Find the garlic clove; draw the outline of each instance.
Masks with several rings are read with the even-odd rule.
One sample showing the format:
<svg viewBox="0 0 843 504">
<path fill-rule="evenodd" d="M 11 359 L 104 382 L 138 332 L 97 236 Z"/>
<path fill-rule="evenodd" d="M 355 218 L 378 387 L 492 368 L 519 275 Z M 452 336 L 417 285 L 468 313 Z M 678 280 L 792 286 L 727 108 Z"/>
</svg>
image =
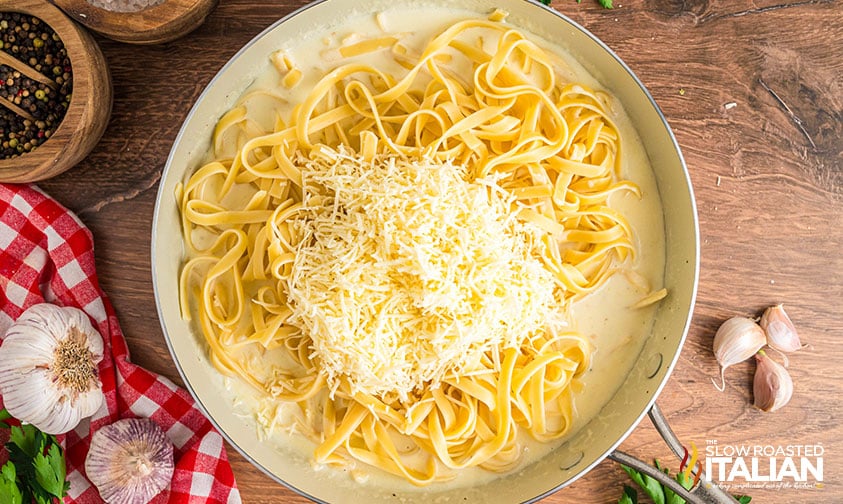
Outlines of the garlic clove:
<svg viewBox="0 0 843 504">
<path fill-rule="evenodd" d="M 60 396 L 58 400 L 51 402 L 51 407 L 46 409 L 43 418 L 36 417 L 31 423 L 46 433 L 58 434 L 67 432 L 75 428 L 83 418 L 89 417 L 98 410 L 104 402 L 104 395 L 100 389 L 92 389 L 86 394 L 77 396 L 72 399 L 74 407 L 67 407 L 66 403 L 71 400 L 65 395 Z M 97 406 L 92 408 L 93 403 Z"/>
<path fill-rule="evenodd" d="M 776 411 L 788 403 L 792 396 L 793 388 L 793 381 L 785 367 L 779 364 L 769 357 L 763 351 L 759 351 L 756 355 L 757 366 L 753 382 L 754 405 L 763 411 L 768 412 Z"/>
<path fill-rule="evenodd" d="M 169 485 L 174 471 L 173 446 L 161 428 L 154 422 L 148 419 L 123 419 L 101 428 L 94 433 L 85 463 L 85 470 L 89 479 L 96 487 L 107 504 L 145 504 Z"/>
<path fill-rule="evenodd" d="M 34 425 L 46 433 L 53 433 L 44 430 L 44 425 L 53 413 L 51 405 L 60 401 L 60 393 L 53 385 L 52 381 L 47 373 L 34 372 L 26 373 L 5 373 L 0 370 L 0 388 L 3 392 L 3 400 L 6 408 L 12 416 Z"/>
<path fill-rule="evenodd" d="M 62 432 L 67 425 L 77 426 L 83 417 L 77 408 L 64 408 L 59 406 L 55 406 L 49 410 L 49 414 L 44 419 L 39 421 L 40 429 L 45 432 Z"/>
<path fill-rule="evenodd" d="M 0 394 L 8 411 L 23 422 L 32 424 L 47 434 L 62 434 L 74 428 L 83 418 L 96 412 L 104 400 L 96 366 L 103 358 L 104 342 L 83 311 L 70 307 L 60 307 L 43 302 L 28 308 L 7 330 L 0 346 Z"/>
<path fill-rule="evenodd" d="M 2 344 L 3 352 L 13 352 L 16 357 L 13 368 L 20 373 L 28 372 L 48 365 L 52 360 L 55 347 L 57 343 L 51 334 L 39 327 L 25 326 L 21 324 L 20 319 L 6 331 Z"/>
<path fill-rule="evenodd" d="M 794 325 L 781 304 L 769 307 L 765 310 L 760 321 L 760 325 L 765 332 L 767 337 L 767 344 L 772 348 L 781 352 L 795 352 L 803 347 Z"/>
<path fill-rule="evenodd" d="M 722 392 L 725 388 L 725 371 L 728 367 L 748 359 L 758 352 L 766 343 L 766 337 L 764 332 L 758 324 L 746 317 L 732 317 L 724 322 L 718 329 L 714 337 L 713 350 L 720 367 L 721 386 L 719 386 L 712 380 L 718 390 Z"/>
<path fill-rule="evenodd" d="M 41 430 L 48 433 L 52 431 L 61 432 L 69 425 L 73 426 L 71 429 L 76 427 L 82 419 L 90 417 L 102 406 L 105 401 L 101 389 L 97 388 L 80 394 L 74 398 L 74 408 L 66 408 L 62 403 L 62 399 L 54 403 L 54 407 L 47 413 L 46 417 L 39 423 L 43 426 Z"/>
<path fill-rule="evenodd" d="M 76 410 L 78 410 L 80 416 L 80 420 L 94 415 L 102 406 L 105 402 L 105 398 L 101 389 L 91 389 L 78 395 L 75 400 L 76 402 Z"/>
</svg>

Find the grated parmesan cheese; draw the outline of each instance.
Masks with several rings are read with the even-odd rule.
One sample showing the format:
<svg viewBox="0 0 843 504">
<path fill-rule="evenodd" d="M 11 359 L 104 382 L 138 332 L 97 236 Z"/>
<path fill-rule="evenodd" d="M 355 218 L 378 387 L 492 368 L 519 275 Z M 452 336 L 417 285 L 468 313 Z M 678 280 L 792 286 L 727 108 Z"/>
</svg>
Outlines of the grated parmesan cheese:
<svg viewBox="0 0 843 504">
<path fill-rule="evenodd" d="M 289 321 L 313 339 L 313 358 L 319 360 L 332 391 L 345 379 L 353 390 L 381 397 L 406 400 L 426 386 L 435 387 L 447 376 L 471 373 L 488 350 L 519 346 L 527 338 L 554 324 L 564 324 L 554 297 L 554 280 L 533 250 L 538 247 L 540 230 L 518 221 L 511 210 L 512 200 L 493 180 L 466 181 L 466 170 L 460 166 L 381 155 L 369 160 L 339 152 L 323 151 L 303 161 L 303 209 L 295 225 L 301 236 L 287 289 L 292 313 Z"/>
</svg>

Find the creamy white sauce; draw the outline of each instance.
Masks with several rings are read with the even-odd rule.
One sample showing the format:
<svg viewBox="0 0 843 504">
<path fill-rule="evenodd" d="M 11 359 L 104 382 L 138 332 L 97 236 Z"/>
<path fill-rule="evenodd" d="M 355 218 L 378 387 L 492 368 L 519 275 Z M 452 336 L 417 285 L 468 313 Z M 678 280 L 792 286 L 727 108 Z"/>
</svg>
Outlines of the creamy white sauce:
<svg viewBox="0 0 843 504">
<path fill-rule="evenodd" d="M 629 275 L 616 274 L 597 291 L 573 305 L 572 312 L 576 330 L 590 338 L 596 349 L 589 369 L 581 379 L 582 386 L 575 396 L 576 418 L 568 436 L 573 434 L 597 414 L 617 390 L 630 370 L 652 328 L 655 306 L 639 309 L 629 308 L 651 291 L 662 287 L 665 254 L 662 209 L 654 176 L 639 138 L 619 103 L 613 104 L 613 118 L 623 139 L 622 176 L 638 184 L 644 196 L 640 199 L 630 194 L 615 194 L 610 205 L 625 215 L 633 230 L 637 256 L 624 266 L 641 280 L 631 281 Z M 269 62 L 243 96 L 255 91 L 269 90 L 282 97 L 283 101 L 270 100 L 258 94 L 246 103 L 251 118 L 269 129 L 277 111 L 284 117 L 288 117 L 294 105 L 302 100 L 321 76 L 341 63 L 337 48 L 345 41 L 396 33 L 405 46 L 418 49 L 429 37 L 458 20 L 476 16 L 474 12 L 424 7 L 384 11 L 379 17 L 368 15 L 349 19 L 325 33 L 311 33 L 310 37 L 293 41 L 280 48 L 303 73 L 302 80 L 291 91 L 279 85 L 279 74 Z M 414 487 L 401 479 L 368 467 L 357 466 L 338 471 L 321 467 L 321 476 L 329 479 L 350 477 L 383 487 L 411 491 Z M 603 88 L 584 68 L 562 49 L 535 36 L 529 36 L 556 57 L 557 72 L 563 80 L 583 83 L 595 89 Z M 298 459 L 310 459 L 315 445 L 301 435 L 280 430 L 271 433 L 259 432 L 266 442 Z M 248 417 L 253 414 L 260 400 L 249 386 L 235 380 L 225 380 L 226 392 L 238 414 Z M 460 471 L 454 480 L 436 484 L 437 488 L 458 487 L 481 484 L 501 475 L 476 468 Z M 521 468 L 542 457 L 565 440 L 547 444 L 532 441 L 527 434 L 521 436 L 524 453 Z M 353 58 L 395 74 L 403 73 L 386 49 Z M 281 405 L 278 414 L 284 424 L 297 408 L 293 405 Z M 213 152 L 208 152 L 207 159 L 213 159 Z"/>
</svg>

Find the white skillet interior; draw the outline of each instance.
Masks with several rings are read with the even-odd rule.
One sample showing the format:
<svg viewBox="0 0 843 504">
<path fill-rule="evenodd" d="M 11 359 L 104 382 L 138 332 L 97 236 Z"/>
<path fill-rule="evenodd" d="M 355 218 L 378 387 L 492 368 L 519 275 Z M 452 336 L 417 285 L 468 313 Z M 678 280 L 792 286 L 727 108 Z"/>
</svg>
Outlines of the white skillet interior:
<svg viewBox="0 0 843 504">
<path fill-rule="evenodd" d="M 572 481 L 590 469 L 623 440 L 643 416 L 667 380 L 684 341 L 695 299 L 699 260 L 698 231 L 693 195 L 685 165 L 669 127 L 647 91 L 632 73 L 612 52 L 584 29 L 547 7 L 523 0 L 500 0 L 493 3 L 474 0 L 414 2 L 410 0 L 326 0 L 307 6 L 274 24 L 244 47 L 214 78 L 192 109 L 175 142 L 160 184 L 153 225 L 152 244 L 153 281 L 160 320 L 173 358 L 188 388 L 212 421 L 235 448 L 273 478 L 313 498 L 329 502 L 520 502 L 532 500 Z M 658 310 L 652 334 L 639 356 L 629 356 L 637 361 L 622 387 L 597 416 L 561 447 L 532 465 L 480 487 L 440 492 L 434 487 L 401 493 L 356 485 L 351 478 L 331 478 L 314 471 L 306 459 L 260 441 L 253 420 L 235 415 L 219 390 L 221 378 L 209 362 L 201 333 L 180 318 L 178 300 L 178 275 L 183 256 L 180 222 L 174 194 L 176 184 L 199 165 L 216 122 L 268 63 L 267 56 L 285 40 L 293 40 L 313 30 L 325 30 L 332 24 L 351 16 L 395 7 L 402 3 L 464 9 L 487 15 L 495 6 L 510 12 L 508 22 L 564 47 L 620 100 L 641 138 L 657 180 L 664 210 L 666 248 L 665 285 L 670 293 Z"/>
</svg>

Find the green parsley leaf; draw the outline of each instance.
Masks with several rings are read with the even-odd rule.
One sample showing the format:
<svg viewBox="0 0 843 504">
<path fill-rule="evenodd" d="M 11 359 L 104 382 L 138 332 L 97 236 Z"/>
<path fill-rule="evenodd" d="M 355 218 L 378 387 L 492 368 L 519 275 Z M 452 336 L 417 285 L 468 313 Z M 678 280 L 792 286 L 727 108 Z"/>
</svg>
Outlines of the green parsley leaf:
<svg viewBox="0 0 843 504">
<path fill-rule="evenodd" d="M 8 461 L 0 470 L 0 502 L 11 504 L 22 504 L 23 498 L 16 482 L 16 473 L 14 464 Z"/>
<path fill-rule="evenodd" d="M 632 487 L 628 485 L 624 485 L 624 492 L 621 498 L 619 499 L 618 504 L 638 504 L 638 495 L 636 490 Z"/>
<path fill-rule="evenodd" d="M 663 487 L 665 496 L 665 500 L 666 504 L 685 504 L 686 502 L 682 497 L 678 495 L 669 488 L 670 487 Z"/>
<path fill-rule="evenodd" d="M 35 471 L 35 478 L 38 484 L 49 494 L 56 497 L 62 497 L 64 493 L 65 474 L 66 470 L 63 457 L 60 449 L 58 445 L 52 444 L 47 451 L 46 456 L 40 453 L 35 456 L 33 460 L 33 464 Z"/>
<path fill-rule="evenodd" d="M 665 493 L 661 484 L 656 480 L 645 474 L 639 472 L 622 464 L 621 466 L 635 483 L 639 485 L 656 504 L 665 504 Z"/>
<path fill-rule="evenodd" d="M 598 2 L 603 8 L 608 9 L 612 9 L 613 7 L 612 0 L 597 0 Z M 551 4 L 551 0 L 539 0 L 542 4 L 550 6 L 549 5 Z M 577 3 L 580 4 L 582 0 L 576 0 Z"/>
<path fill-rule="evenodd" d="M 24 424 L 19 427 L 17 426 L 11 426 L 10 438 L 10 442 L 14 444 L 24 454 L 30 458 L 34 457 L 37 452 L 38 446 L 36 443 L 36 428 L 30 424 Z"/>
<path fill-rule="evenodd" d="M 669 487 L 662 485 L 665 496 L 665 504 L 686 504 L 685 500 L 670 489 Z M 693 480 L 688 480 L 687 485 L 683 481 L 687 480 L 683 472 L 679 472 L 675 478 L 684 488 L 689 489 Z M 662 467 L 657 459 L 654 459 L 654 464 L 656 468 L 668 476 L 670 475 L 668 467 Z"/>
<path fill-rule="evenodd" d="M 687 504 L 684 499 L 668 488 L 662 485 L 656 480 L 632 468 L 621 464 L 621 466 L 631 479 L 647 493 L 653 500 L 657 504 Z M 674 479 L 684 488 L 689 491 L 693 485 L 694 476 L 687 476 L 682 472 L 675 474 Z M 635 492 L 631 487 L 624 485 L 624 493 L 617 504 L 637 504 L 635 500 L 631 500 L 630 491 Z M 746 495 L 734 495 L 733 497 L 741 504 L 749 504 L 753 498 Z M 654 458 L 654 466 L 660 471 L 669 476 L 669 469 L 661 466 L 658 460 Z"/>
<path fill-rule="evenodd" d="M 10 429 L 10 437 L 6 445 L 9 455 L 9 462 L 0 469 L 0 503 L 23 504 L 54 504 L 67 494 L 71 485 L 66 480 L 66 461 L 64 453 L 55 436 L 44 433 L 30 424 L 13 425 L 8 421 L 12 418 L 6 410 L 0 410 L 0 426 Z"/>
<path fill-rule="evenodd" d="M 54 504 L 53 497 L 43 490 L 44 489 L 36 488 L 34 490 L 34 499 L 37 504 Z"/>
<path fill-rule="evenodd" d="M 548 6 L 551 4 L 551 0 L 540 0 L 541 3 Z"/>
</svg>

